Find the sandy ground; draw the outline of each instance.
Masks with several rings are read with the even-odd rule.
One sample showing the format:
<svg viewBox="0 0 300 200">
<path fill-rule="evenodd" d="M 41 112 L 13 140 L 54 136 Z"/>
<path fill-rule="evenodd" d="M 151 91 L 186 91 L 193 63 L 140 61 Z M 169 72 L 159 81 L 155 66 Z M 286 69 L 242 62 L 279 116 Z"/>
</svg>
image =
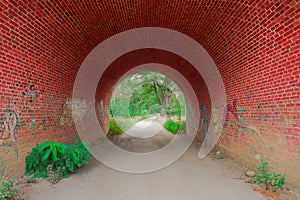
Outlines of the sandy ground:
<svg viewBox="0 0 300 200">
<path fill-rule="evenodd" d="M 114 138 L 113 143 L 119 147 L 127 151 L 134 152 L 143 153 L 150 152 L 158 150 L 168 144 L 174 138 L 173 134 L 165 130 L 161 124 L 155 119 L 150 118 L 145 120 L 144 120 L 137 123 L 133 126 L 125 133 Z"/>
<path fill-rule="evenodd" d="M 143 174 L 132 174 L 120 172 L 107 167 L 92 158 L 91 164 L 83 167 L 75 174 L 66 179 L 61 180 L 58 184 L 52 185 L 44 180 L 32 185 L 31 192 L 29 193 L 30 199 L 35 200 L 45 199 L 54 200 L 83 200 L 87 199 L 92 200 L 175 200 L 255 200 L 265 199 L 259 194 L 252 190 L 251 185 L 245 183 L 242 178 L 245 172 L 241 166 L 229 159 L 225 159 L 217 160 L 213 153 L 202 160 L 198 159 L 199 144 L 194 143 L 183 156 L 170 166 L 155 172 Z M 135 152 L 146 152 L 155 150 L 167 144 L 175 136 L 163 130 L 153 137 L 138 138 L 125 134 L 114 139 L 114 143 L 124 149 Z M 155 123 L 155 131 L 159 125 Z"/>
<path fill-rule="evenodd" d="M 42 181 L 37 184 L 34 184 L 30 194 L 32 200 L 48 199 L 51 200 L 65 200 L 67 199 L 80 200 L 88 199 L 93 200 L 161 200 L 210 200 L 216 199 L 227 200 L 255 200 L 264 199 L 261 195 L 253 191 L 250 185 L 246 183 L 240 178 L 244 175 L 244 171 L 239 165 L 228 159 L 217 160 L 213 154 L 200 161 L 197 156 L 199 145 L 193 144 L 185 154 L 178 160 L 170 166 L 159 171 L 146 174 L 128 174 L 116 171 L 105 166 L 93 159 L 91 164 L 80 169 L 77 173 L 66 179 L 62 179 L 58 184 L 52 185 L 46 181 Z"/>
</svg>

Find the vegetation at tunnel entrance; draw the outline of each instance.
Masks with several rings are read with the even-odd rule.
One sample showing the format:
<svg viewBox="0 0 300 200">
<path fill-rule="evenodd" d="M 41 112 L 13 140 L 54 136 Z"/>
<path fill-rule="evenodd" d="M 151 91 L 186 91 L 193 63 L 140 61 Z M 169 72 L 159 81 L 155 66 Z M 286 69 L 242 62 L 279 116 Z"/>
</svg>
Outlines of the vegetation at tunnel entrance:
<svg viewBox="0 0 300 200">
<path fill-rule="evenodd" d="M 57 183 L 61 177 L 68 177 L 69 174 L 74 172 L 83 165 L 88 164 L 91 157 L 92 156 L 88 148 L 89 142 L 79 141 L 78 135 L 74 135 L 76 142 L 74 143 L 66 143 L 66 144 L 58 142 L 49 141 L 39 144 L 34 148 L 32 150 L 26 158 L 26 168 L 25 166 L 26 175 L 33 175 L 32 177 L 33 179 L 29 182 L 35 182 L 34 179 L 37 178 L 46 178 L 52 183 Z"/>
<path fill-rule="evenodd" d="M 181 125 L 185 126 L 185 109 L 186 105 L 184 95 L 178 85 L 168 77 L 159 73 L 149 71 L 145 71 L 130 75 L 126 77 L 118 83 L 114 90 L 110 104 L 110 135 L 120 134 L 129 129 L 134 123 L 152 117 L 162 123 L 167 130 L 175 134 L 178 132 Z"/>
</svg>

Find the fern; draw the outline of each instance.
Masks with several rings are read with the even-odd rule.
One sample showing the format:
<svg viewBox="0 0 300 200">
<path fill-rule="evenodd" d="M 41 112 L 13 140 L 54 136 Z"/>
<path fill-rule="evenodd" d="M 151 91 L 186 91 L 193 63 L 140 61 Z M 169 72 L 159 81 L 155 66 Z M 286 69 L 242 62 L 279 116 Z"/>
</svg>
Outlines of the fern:
<svg viewBox="0 0 300 200">
<path fill-rule="evenodd" d="M 26 158 L 26 166 L 25 170 L 27 175 L 32 175 L 33 173 L 35 177 L 47 178 L 47 166 L 49 171 L 49 165 L 51 165 L 54 171 L 59 169 L 60 173 L 65 177 L 68 177 L 69 173 L 75 172 L 77 168 L 78 168 L 87 163 L 88 165 L 91 154 L 88 148 L 89 143 L 85 142 L 79 142 L 78 136 L 75 135 L 76 142 L 73 144 L 69 143 L 65 144 L 57 142 L 48 141 L 38 145 L 34 148 Z"/>
</svg>

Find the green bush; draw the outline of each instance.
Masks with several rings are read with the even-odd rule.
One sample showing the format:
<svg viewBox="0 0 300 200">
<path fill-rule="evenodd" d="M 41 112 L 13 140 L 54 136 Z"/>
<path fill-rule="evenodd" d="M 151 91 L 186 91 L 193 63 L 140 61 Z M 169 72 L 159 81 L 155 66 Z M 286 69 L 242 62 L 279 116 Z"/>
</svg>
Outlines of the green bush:
<svg viewBox="0 0 300 200">
<path fill-rule="evenodd" d="M 174 121 L 170 119 L 166 121 L 164 125 L 164 128 L 170 132 L 174 134 L 177 134 L 180 127 L 180 123 Z"/>
<path fill-rule="evenodd" d="M 12 178 L 11 178 L 7 180 L 1 180 L 0 185 L 0 200 L 17 200 L 26 199 L 20 194 L 19 190 L 14 187 L 15 179 L 13 176 Z"/>
<path fill-rule="evenodd" d="M 69 143 L 65 144 L 59 142 L 55 142 L 49 141 L 37 145 L 30 153 L 26 158 L 26 175 L 34 175 L 34 177 L 39 177 L 44 178 L 48 177 L 47 168 L 50 164 L 53 168 L 53 170 L 64 170 L 60 173 L 66 178 L 71 172 L 75 172 L 77 168 L 81 167 L 82 165 L 87 164 L 91 156 L 90 152 L 87 148 L 88 142 L 78 142 L 78 136 L 75 135 L 76 141 L 74 144 Z"/>
<path fill-rule="evenodd" d="M 110 120 L 109 128 L 109 132 L 108 134 L 109 136 L 118 135 L 124 133 L 124 132 L 118 125 L 112 117 Z"/>
<path fill-rule="evenodd" d="M 256 169 L 262 173 L 260 173 L 255 175 L 253 179 L 248 182 L 258 185 L 263 184 L 265 184 L 266 190 L 268 190 L 271 188 L 275 191 L 280 188 L 281 189 L 283 189 L 283 187 L 285 184 L 285 176 L 282 175 L 278 173 L 271 173 L 267 171 L 268 167 L 269 169 L 268 162 L 265 158 L 262 158 L 261 161 L 261 166 Z"/>
</svg>

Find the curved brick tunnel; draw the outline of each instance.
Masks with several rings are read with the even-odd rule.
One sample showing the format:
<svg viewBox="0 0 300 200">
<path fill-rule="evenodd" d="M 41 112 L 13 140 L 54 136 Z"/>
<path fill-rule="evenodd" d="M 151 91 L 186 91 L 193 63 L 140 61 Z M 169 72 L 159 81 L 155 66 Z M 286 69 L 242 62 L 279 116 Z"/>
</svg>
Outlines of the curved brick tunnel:
<svg viewBox="0 0 300 200">
<path fill-rule="evenodd" d="M 300 178 L 300 137 L 300 66 L 299 51 L 300 3 L 295 0 L 286 0 L 228 1 L 224 0 L 208 1 L 133 1 L 74 1 L 64 0 L 58 1 L 18 0 L 14 1 L 2 0 L 0 4 L 0 67 L 0 103 L 2 107 L 0 114 L 0 175 L 20 175 L 24 173 L 25 156 L 37 143 L 48 140 L 71 141 L 76 132 L 71 116 L 70 106 L 73 85 L 78 69 L 91 50 L 104 40 L 120 32 L 139 27 L 162 27 L 178 31 L 187 35 L 203 46 L 210 55 L 221 73 L 226 88 L 227 102 L 226 122 L 217 147 L 246 166 L 255 168 L 258 164 L 257 157 L 263 154 L 267 156 L 274 170 L 286 174 L 288 184 L 299 192 Z M 186 77 L 194 88 L 201 103 L 209 108 L 201 116 L 200 121 L 205 117 L 209 119 L 214 108 L 210 108 L 210 98 L 207 92 L 207 88 L 200 75 L 194 72 L 194 68 L 188 64 L 178 65 L 187 62 L 173 54 L 156 50 L 139 50 L 122 56 L 115 61 L 106 72 L 99 87 L 98 99 L 108 100 L 114 83 L 129 69 L 148 62 L 162 63 L 176 69 Z M 122 68 L 119 62 L 127 63 L 127 67 Z M 102 119 L 103 127 L 106 121 Z"/>
<path fill-rule="evenodd" d="M 102 101 L 104 108 L 109 108 L 109 104 L 112 93 L 115 85 L 123 75 L 130 70 L 134 68 L 142 65 L 148 63 L 158 63 L 166 65 L 171 67 L 180 73 L 188 80 L 192 87 L 198 99 L 198 103 L 202 105 L 206 104 L 209 110 L 211 104 L 208 89 L 203 79 L 197 70 L 188 61 L 181 57 L 173 53 L 167 51 L 156 49 L 141 49 L 139 50 L 133 51 L 123 55 L 116 60 L 106 69 L 99 82 L 96 95 L 96 102 Z M 107 131 L 108 125 L 108 120 L 100 120 L 99 121 L 105 131 Z M 104 115 L 103 118 L 108 119 L 107 112 L 104 118 Z M 103 109 L 107 111 L 109 109 Z"/>
</svg>

